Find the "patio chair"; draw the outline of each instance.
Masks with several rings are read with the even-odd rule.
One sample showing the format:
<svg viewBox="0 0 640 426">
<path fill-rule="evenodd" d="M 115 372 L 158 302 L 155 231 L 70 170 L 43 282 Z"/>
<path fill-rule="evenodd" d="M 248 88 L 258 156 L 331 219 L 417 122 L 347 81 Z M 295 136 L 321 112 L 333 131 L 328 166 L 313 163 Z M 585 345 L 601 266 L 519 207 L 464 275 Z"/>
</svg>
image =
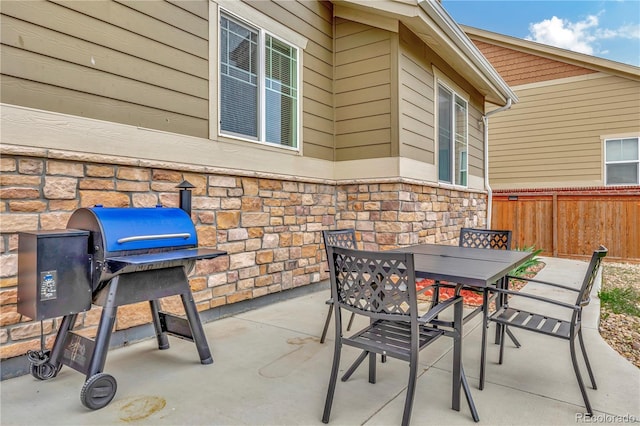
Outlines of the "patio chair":
<svg viewBox="0 0 640 426">
<path fill-rule="evenodd" d="M 463 310 L 461 297 L 457 295 L 441 303 L 420 317 L 417 308 L 417 297 L 413 253 L 376 252 L 362 251 L 328 246 L 332 296 L 334 301 L 336 335 L 332 368 L 322 421 L 328 423 L 332 406 L 340 363 L 341 352 L 343 344 L 363 350 L 361 354 L 343 376 L 341 381 L 347 381 L 365 359 L 369 357 L 369 383 L 376 383 L 376 353 L 409 362 L 409 377 L 402 421 L 402 425 L 409 425 L 414 398 L 418 369 L 419 352 L 440 337 L 446 335 L 454 339 L 453 368 L 452 409 L 460 411 L 460 387 L 464 389 L 474 420 L 479 421 L 462 366 L 461 355 Z M 351 311 L 369 317 L 371 324 L 349 336 L 343 336 L 341 310 Z M 436 316 L 451 307 L 453 311 L 452 327 L 447 329 L 433 327 L 428 323 Z"/>
<path fill-rule="evenodd" d="M 522 329 L 552 337 L 568 340 L 573 367 L 588 415 L 593 415 L 593 411 L 588 398 L 578 364 L 575 347 L 575 339 L 578 338 L 585 363 L 593 389 L 597 389 L 595 379 L 587 355 L 581 330 L 582 320 L 582 308 L 590 303 L 590 294 L 602 260 L 607 254 L 607 248 L 601 245 L 593 254 L 581 286 L 577 288 L 561 284 L 532 279 L 525 279 L 518 277 L 508 277 L 555 288 L 558 292 L 578 293 L 574 303 L 567 303 L 563 301 L 525 292 L 498 288 L 492 291 L 513 297 L 498 310 L 488 317 L 484 325 L 485 329 L 489 322 Z M 545 306 L 556 306 L 564 309 L 570 319 L 561 319 L 549 316 L 537 311 L 519 309 L 512 304 L 521 298 L 531 299 L 536 307 L 541 309 Z M 503 327 L 499 358 L 499 364 L 502 364 L 504 355 L 504 329 Z M 486 344 L 486 339 L 482 339 L 483 349 Z M 486 368 L 483 362 L 481 369 Z"/>
<path fill-rule="evenodd" d="M 468 228 L 461 228 L 459 238 L 459 247 L 479 248 L 501 250 L 510 250 L 512 233 L 510 230 L 499 230 Z M 497 293 L 490 297 L 490 292 L 496 285 L 482 289 L 463 285 L 463 289 L 482 294 L 482 304 L 471 311 L 462 318 L 464 325 L 482 311 L 483 317 L 483 324 L 489 311 L 490 303 L 497 298 Z M 433 291 L 432 305 L 439 303 L 439 287 L 451 288 L 456 285 L 449 283 L 436 282 Z M 521 346 L 519 342 L 509 329 L 505 330 L 517 348 Z M 481 374 L 479 389 L 483 390 L 484 379 Z M 484 363 L 484 358 L 487 353 L 483 350 L 481 354 L 481 364 Z M 483 339 L 487 331 L 485 327 L 483 330 Z"/>
<path fill-rule="evenodd" d="M 329 246 L 357 249 L 355 231 L 351 229 L 333 230 L 327 230 L 323 231 L 323 236 L 325 244 L 325 248 L 327 255 L 327 260 L 329 260 L 328 249 Z M 333 310 L 333 298 L 329 298 L 325 303 L 329 306 L 323 330 L 320 341 L 320 343 L 324 343 L 325 341 Z M 355 313 L 352 313 L 347 327 L 347 331 L 350 330 L 355 317 Z"/>
</svg>

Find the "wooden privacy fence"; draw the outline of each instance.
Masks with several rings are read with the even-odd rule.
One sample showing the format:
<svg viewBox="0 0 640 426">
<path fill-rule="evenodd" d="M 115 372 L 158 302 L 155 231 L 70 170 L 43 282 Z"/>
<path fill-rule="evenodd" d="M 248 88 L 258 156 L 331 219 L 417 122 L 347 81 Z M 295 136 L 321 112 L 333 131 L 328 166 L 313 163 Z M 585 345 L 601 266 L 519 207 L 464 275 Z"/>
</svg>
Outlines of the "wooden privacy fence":
<svg viewBox="0 0 640 426">
<path fill-rule="evenodd" d="M 609 249 L 608 260 L 640 262 L 640 186 L 638 187 L 614 187 L 540 190 L 494 191 L 492 207 L 492 229 L 511 229 L 513 233 L 512 245 L 519 248 L 534 246 L 543 250 L 543 254 L 549 256 L 581 258 L 590 256 L 601 243 Z"/>
</svg>

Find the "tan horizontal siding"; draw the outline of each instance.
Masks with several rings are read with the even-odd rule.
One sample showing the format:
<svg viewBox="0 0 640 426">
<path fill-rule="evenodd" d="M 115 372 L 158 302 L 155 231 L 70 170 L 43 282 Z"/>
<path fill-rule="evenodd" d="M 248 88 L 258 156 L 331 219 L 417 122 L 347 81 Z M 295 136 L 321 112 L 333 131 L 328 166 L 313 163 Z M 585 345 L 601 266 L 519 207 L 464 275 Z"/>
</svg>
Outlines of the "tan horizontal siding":
<svg viewBox="0 0 640 426">
<path fill-rule="evenodd" d="M 207 28 L 207 22 L 193 15 L 188 23 L 181 22 L 177 17 L 183 18 L 182 14 L 177 12 L 182 10 L 170 4 L 166 6 L 174 9 L 174 13 L 167 16 L 173 19 L 169 22 L 164 22 L 114 1 L 85 1 L 67 0 L 63 1 L 49 0 L 61 6 L 125 30 L 131 33 L 147 38 L 183 51 L 204 59 L 208 58 L 208 39 L 196 36 L 180 26 L 180 24 L 196 27 L 202 26 Z M 206 38 L 209 32 L 204 32 Z M 155 8 L 160 8 L 159 4 Z"/>
<path fill-rule="evenodd" d="M 392 35 L 386 31 L 343 19 L 338 19 L 336 26 L 335 102 L 336 132 L 336 160 L 346 160 L 392 156 L 392 135 L 393 119 L 391 109 L 392 75 Z"/>
<path fill-rule="evenodd" d="M 468 104 L 468 173 L 473 176 L 484 177 L 484 133 L 483 126 L 480 124 L 482 119 L 482 112 L 476 108 L 471 99 Z"/>
<path fill-rule="evenodd" d="M 138 12 L 152 17 L 161 22 L 163 22 L 194 35 L 203 40 L 207 40 L 209 35 L 208 20 L 207 16 L 200 16 L 180 7 L 180 3 L 171 3 L 166 1 L 115 0 L 119 3 Z M 194 20 L 194 16 L 201 18 L 198 20 Z"/>
<path fill-rule="evenodd" d="M 7 16 L 1 16 L 1 39 L 4 44 L 33 53 L 41 55 L 44 67 L 47 57 L 55 58 L 71 64 L 75 64 L 93 71 L 99 70 L 111 75 L 120 76 L 173 90 L 198 97 L 206 94 L 208 89 L 208 81 L 204 78 L 184 74 L 183 72 L 105 47 L 70 36 L 33 24 Z M 14 71 L 20 73 L 19 69 Z"/>
<path fill-rule="evenodd" d="M 90 2 L 70 1 L 30 1 L 26 2 L 2 2 L 2 75 L 9 86 L 3 89 L 3 102 L 86 117 L 208 138 L 208 22 L 200 16 L 168 2 L 157 2 L 146 4 L 109 1 Z M 207 7 L 206 0 L 201 1 Z"/>
<path fill-rule="evenodd" d="M 146 37 L 131 32 L 101 20 L 95 19 L 74 11 L 47 1 L 13 1 L 2 3 L 1 15 L 11 16 L 60 33 L 101 46 L 135 57 L 189 74 L 203 78 L 208 79 L 208 62 L 206 58 L 201 58 Z"/>
<path fill-rule="evenodd" d="M 328 91 L 322 86 L 317 86 L 313 84 L 306 80 L 303 85 L 304 99 L 303 106 L 305 101 L 309 99 L 324 105 L 332 106 L 333 102 L 333 98 L 332 93 Z"/>
<path fill-rule="evenodd" d="M 367 154 L 365 158 L 380 158 L 389 156 L 389 147 L 387 143 L 375 144 L 370 141 L 366 142 L 366 150 Z M 340 161 L 357 160 L 364 158 L 362 152 L 363 150 L 363 145 L 359 145 L 356 147 L 345 147 L 341 148 L 340 153 Z"/>
<path fill-rule="evenodd" d="M 167 0 L 167 2 L 175 6 L 183 9 L 199 17 L 208 21 L 208 2 L 203 1 L 199 0 Z"/>
<path fill-rule="evenodd" d="M 88 116 L 87 112 L 97 115 L 101 120 L 193 136 L 200 136 L 208 132 L 208 120 L 143 106 L 94 95 L 86 94 L 81 94 L 76 91 L 1 74 L 0 79 L 0 98 L 3 102 L 36 109 L 42 109 L 72 115 L 84 117 Z"/>
<path fill-rule="evenodd" d="M 638 133 L 639 129 L 640 105 L 640 83 L 613 76 L 603 76 L 581 80 L 515 90 L 521 101 L 510 110 L 492 117 L 490 127 L 490 166 L 491 183 L 501 187 L 507 187 L 511 184 L 544 186 L 544 182 L 551 184 L 569 180 L 574 185 L 582 181 L 587 185 L 602 184 L 602 171 L 603 165 L 601 137 L 614 134 Z"/>
<path fill-rule="evenodd" d="M 341 149 L 359 147 L 366 148 L 370 145 L 376 145 L 381 146 L 386 144 L 388 148 L 388 141 L 390 138 L 390 129 L 376 129 L 355 133 L 349 133 L 336 136 L 337 142 Z M 385 156 L 389 156 L 388 150 Z M 368 159 L 372 157 L 364 157 Z"/>
<path fill-rule="evenodd" d="M 354 105 L 358 106 L 359 105 L 381 100 L 386 102 L 390 102 L 391 92 L 391 88 L 390 84 L 384 84 L 384 85 L 372 87 L 367 87 L 355 90 L 351 90 L 341 93 L 336 93 L 336 109 L 339 110 L 343 106 Z"/>
<path fill-rule="evenodd" d="M 81 96 L 85 93 L 137 104 L 143 103 L 148 106 L 205 119 L 208 118 L 208 101 L 204 98 L 195 97 L 170 90 L 143 82 L 95 70 L 90 67 L 78 65 L 7 46 L 2 44 L 0 51 L 3 59 L 0 68 L 2 74 L 8 75 L 60 87 L 70 86 Z"/>
<path fill-rule="evenodd" d="M 399 66 L 400 70 L 399 95 L 400 133 L 399 137 L 401 156 L 432 164 L 435 160 L 434 102 L 433 75 L 428 68 L 429 64 L 426 58 L 419 57 L 420 50 L 416 53 L 403 43 Z"/>
</svg>

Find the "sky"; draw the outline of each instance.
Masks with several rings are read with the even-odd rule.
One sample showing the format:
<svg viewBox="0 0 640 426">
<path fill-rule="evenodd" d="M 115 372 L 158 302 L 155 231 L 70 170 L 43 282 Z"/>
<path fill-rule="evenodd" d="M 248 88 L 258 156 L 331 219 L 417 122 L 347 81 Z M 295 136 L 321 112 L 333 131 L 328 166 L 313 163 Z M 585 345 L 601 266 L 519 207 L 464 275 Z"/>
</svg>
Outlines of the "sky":
<svg viewBox="0 0 640 426">
<path fill-rule="evenodd" d="M 490 0 L 442 0 L 442 5 L 458 24 L 465 25 L 505 35 L 537 42 L 569 50 L 631 65 L 640 66 L 640 0 Z"/>
</svg>

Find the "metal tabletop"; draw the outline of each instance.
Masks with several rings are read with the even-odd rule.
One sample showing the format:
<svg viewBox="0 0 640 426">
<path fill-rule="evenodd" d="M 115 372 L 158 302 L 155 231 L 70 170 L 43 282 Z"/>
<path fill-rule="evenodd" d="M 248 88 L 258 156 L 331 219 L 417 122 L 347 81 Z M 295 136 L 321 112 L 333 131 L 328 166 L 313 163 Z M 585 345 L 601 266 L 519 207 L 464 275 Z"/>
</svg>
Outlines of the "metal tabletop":
<svg viewBox="0 0 640 426">
<path fill-rule="evenodd" d="M 533 252 L 525 251 L 501 250 L 491 250 L 480 248 L 469 248 L 454 246 L 431 244 L 422 244 L 395 249 L 391 251 L 413 253 L 416 272 L 417 277 L 443 281 L 448 281 L 478 287 L 487 287 L 505 276 L 511 270 L 521 265 L 533 256 Z"/>
</svg>

